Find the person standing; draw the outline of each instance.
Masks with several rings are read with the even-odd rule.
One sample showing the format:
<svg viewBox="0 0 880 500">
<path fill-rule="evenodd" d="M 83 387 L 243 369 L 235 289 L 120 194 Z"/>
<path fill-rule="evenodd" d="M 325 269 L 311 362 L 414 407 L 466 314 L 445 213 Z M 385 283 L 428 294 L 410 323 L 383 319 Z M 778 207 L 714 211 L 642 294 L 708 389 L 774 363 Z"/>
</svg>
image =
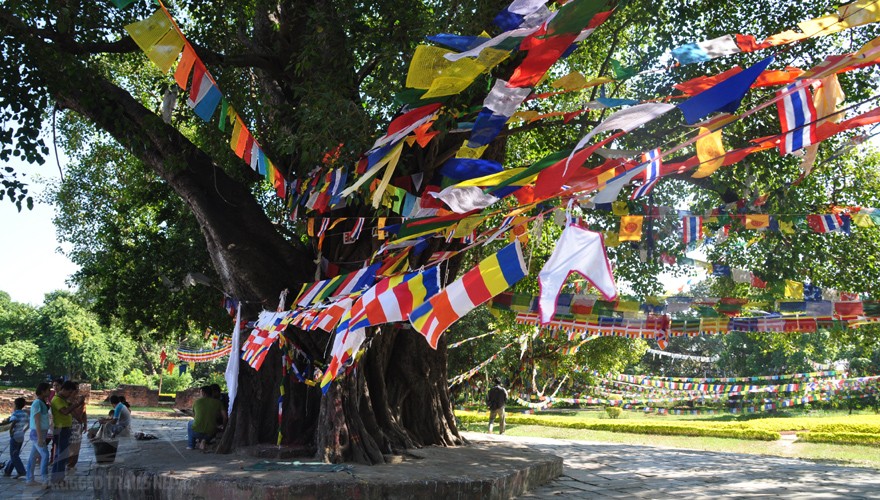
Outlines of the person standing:
<svg viewBox="0 0 880 500">
<path fill-rule="evenodd" d="M 49 450 L 47 444 L 47 438 L 49 426 L 49 407 L 47 403 L 50 392 L 50 385 L 44 382 L 38 385 L 35 392 L 36 398 L 31 405 L 30 418 L 30 438 L 32 445 L 31 451 L 26 470 L 26 476 L 27 484 L 34 484 L 34 473 L 37 457 L 39 457 L 42 483 L 47 484 L 48 480 Z"/>
<path fill-rule="evenodd" d="M 500 434 L 503 434 L 505 430 L 505 406 L 508 395 L 507 391 L 503 386 L 500 378 L 494 379 L 495 386 L 490 389 L 487 395 L 487 405 L 489 409 L 489 417 L 488 432 L 492 434 L 493 428 L 493 424 L 496 416 L 498 416 L 500 421 Z"/>
<path fill-rule="evenodd" d="M 75 470 L 81 449 L 82 437 L 87 428 L 87 416 L 85 406 L 83 405 L 72 412 L 72 426 L 69 447 L 70 451 L 67 463 L 67 470 Z"/>
<path fill-rule="evenodd" d="M 29 418 L 28 414 L 23 409 L 26 403 L 25 398 L 18 397 L 14 401 L 14 405 L 15 409 L 9 417 L 3 420 L 0 424 L 12 423 L 10 430 L 10 443 L 9 447 L 10 459 L 4 470 L 4 476 L 10 477 L 14 468 L 18 477 L 25 476 L 25 468 L 21 460 L 20 455 L 24 440 L 25 432 L 28 426 Z"/>
<path fill-rule="evenodd" d="M 192 449 L 196 448 L 196 441 L 201 442 L 199 447 L 203 449 L 204 444 L 208 441 L 213 438 L 216 433 L 218 420 L 225 426 L 228 417 L 222 407 L 221 401 L 213 397 L 213 392 L 210 386 L 203 386 L 201 390 L 202 397 L 197 400 L 193 405 L 194 420 L 189 421 L 187 429 L 188 441 L 187 449 Z"/>
<path fill-rule="evenodd" d="M 65 479 L 66 464 L 70 453 L 69 446 L 73 420 L 73 412 L 84 405 L 83 399 L 75 400 L 78 389 L 78 384 L 72 381 L 65 381 L 60 390 L 51 401 L 51 409 L 54 422 L 54 437 L 57 443 L 55 459 L 52 466 L 52 475 L 51 480 L 53 484 L 59 484 Z"/>
</svg>

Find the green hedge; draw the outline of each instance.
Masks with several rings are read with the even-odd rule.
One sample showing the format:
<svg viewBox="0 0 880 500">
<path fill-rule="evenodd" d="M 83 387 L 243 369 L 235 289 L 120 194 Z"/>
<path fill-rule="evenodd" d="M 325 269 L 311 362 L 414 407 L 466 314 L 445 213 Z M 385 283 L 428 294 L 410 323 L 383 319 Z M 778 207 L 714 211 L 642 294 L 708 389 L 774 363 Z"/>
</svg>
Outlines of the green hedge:
<svg viewBox="0 0 880 500">
<path fill-rule="evenodd" d="M 578 429 L 645 434 L 715 437 L 771 441 L 781 438 L 778 432 L 754 429 L 745 429 L 735 424 L 731 425 L 696 426 L 691 424 L 673 423 L 619 422 L 600 422 L 574 421 L 567 419 L 508 414 L 505 421 L 509 424 L 531 425 Z M 487 415 L 458 414 L 460 421 L 467 423 L 487 423 Z"/>
<path fill-rule="evenodd" d="M 880 424 L 874 424 L 856 423 L 852 424 L 848 423 L 836 423 L 832 424 L 822 424 L 814 426 L 810 429 L 811 432 L 824 433 L 847 433 L 870 434 L 880 435 Z"/>
<path fill-rule="evenodd" d="M 821 443 L 861 445 L 873 446 L 880 445 L 880 435 L 873 433 L 843 432 L 813 432 L 799 433 L 798 436 L 799 440 L 808 442 Z"/>
</svg>

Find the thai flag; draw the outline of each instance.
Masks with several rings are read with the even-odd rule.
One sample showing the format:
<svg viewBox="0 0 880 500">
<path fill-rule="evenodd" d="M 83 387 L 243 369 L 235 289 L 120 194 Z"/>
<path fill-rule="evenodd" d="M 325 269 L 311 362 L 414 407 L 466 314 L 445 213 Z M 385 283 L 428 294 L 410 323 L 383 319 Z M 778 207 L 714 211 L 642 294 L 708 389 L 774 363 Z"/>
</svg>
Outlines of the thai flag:
<svg viewBox="0 0 880 500">
<path fill-rule="evenodd" d="M 661 161 L 659 148 L 642 155 L 642 161 L 649 164 L 645 172 L 645 181 L 640 187 L 633 192 L 631 199 L 634 200 L 644 196 L 647 196 L 659 180 L 660 176 Z"/>
<path fill-rule="evenodd" d="M 788 92 L 792 92 L 776 103 L 777 104 L 783 137 L 779 144 L 780 155 L 785 155 L 801 149 L 812 144 L 818 143 L 816 128 L 817 113 L 811 96 L 806 87 L 803 83 L 796 83 L 788 86 L 777 93 L 778 96 Z"/>
<path fill-rule="evenodd" d="M 321 224 L 316 236 L 320 237 L 324 235 L 329 227 L 330 223 L 330 219 L 328 218 L 321 218 Z"/>
<path fill-rule="evenodd" d="M 702 223 L 702 216 L 687 216 L 682 218 L 683 228 L 683 241 L 686 246 L 691 243 L 695 243 L 703 238 Z"/>
<path fill-rule="evenodd" d="M 343 244 L 351 244 L 355 243 L 358 239 L 364 227 L 365 222 L 365 218 L 361 217 L 356 219 L 356 221 L 352 230 L 343 234 Z"/>
<path fill-rule="evenodd" d="M 840 231 L 849 234 L 849 217 L 845 221 L 841 217 L 835 214 L 829 214 L 825 215 L 807 215 L 807 221 L 809 226 L 815 233 L 823 233 Z"/>
</svg>

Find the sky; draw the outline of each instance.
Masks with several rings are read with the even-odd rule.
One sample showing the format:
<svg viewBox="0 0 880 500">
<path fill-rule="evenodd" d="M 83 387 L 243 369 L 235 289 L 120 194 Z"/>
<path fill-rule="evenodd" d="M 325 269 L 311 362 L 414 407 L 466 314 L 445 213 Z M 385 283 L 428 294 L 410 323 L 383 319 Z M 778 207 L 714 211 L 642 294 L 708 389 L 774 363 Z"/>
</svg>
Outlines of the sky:
<svg viewBox="0 0 880 500">
<path fill-rule="evenodd" d="M 0 230 L 4 236 L 0 241 L 0 290 L 7 292 L 13 301 L 37 306 L 42 305 L 45 293 L 60 289 L 71 290 L 65 282 L 79 268 L 60 252 L 53 223 L 54 207 L 37 201 L 39 197 L 45 190 L 45 183 L 57 181 L 59 177 L 56 161 L 53 155 L 42 166 L 30 165 L 17 160 L 0 164 L 0 168 L 11 166 L 18 172 L 27 174 L 23 181 L 28 184 L 29 194 L 35 198 L 34 210 L 28 210 L 24 205 L 21 212 L 5 197 L 0 202 Z"/>
</svg>

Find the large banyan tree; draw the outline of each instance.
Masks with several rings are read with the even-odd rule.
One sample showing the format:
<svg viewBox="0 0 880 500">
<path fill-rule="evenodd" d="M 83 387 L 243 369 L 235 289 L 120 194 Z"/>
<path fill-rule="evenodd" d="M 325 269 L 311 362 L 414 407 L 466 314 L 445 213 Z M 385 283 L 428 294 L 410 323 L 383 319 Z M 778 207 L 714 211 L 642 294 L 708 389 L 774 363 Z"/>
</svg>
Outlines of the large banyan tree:
<svg viewBox="0 0 880 500">
<path fill-rule="evenodd" d="M 276 308 L 281 290 L 290 290 L 285 308 L 304 284 L 355 270 L 399 250 L 376 254 L 385 242 L 381 225 L 400 218 L 405 204 L 372 195 L 388 185 L 367 183 L 340 202 L 325 203 L 317 215 L 345 221 L 322 230 L 307 222 L 316 199 L 297 197 L 310 188 L 336 189 L 331 172 L 345 172 L 348 186 L 364 171 L 356 169 L 376 137 L 385 135 L 390 120 L 418 107 L 439 103 L 440 115 L 405 148 L 390 177 L 411 179 L 395 186 L 428 203 L 427 186 L 442 186 L 441 168 L 456 156 L 475 156 L 511 167 L 546 166 L 565 158 L 580 137 L 609 115 L 608 107 L 660 100 L 674 93 L 672 84 L 761 60 L 747 53 L 690 65 L 673 65 L 667 49 L 736 33 L 773 35 L 836 9 L 831 2 L 680 2 L 577 0 L 557 3 L 488 1 L 326 1 L 266 0 L 197 2 L 181 0 L 159 10 L 151 2 L 4 0 L 0 6 L 0 100 L 3 116 L 1 157 L 43 162 L 50 140 L 63 147 L 72 161 L 54 200 L 62 207 L 58 222 L 62 235 L 74 243 L 73 257 L 83 268 L 76 278 L 104 315 L 121 316 L 138 331 L 173 331 L 175 318 L 207 314 L 183 303 L 215 295 L 162 285 L 188 271 L 212 272 L 216 287 L 241 301 L 246 318 Z M 285 386 L 281 434 L 285 443 L 312 449 L 324 460 L 382 463 L 385 455 L 415 446 L 460 444 L 447 385 L 445 340 L 433 350 L 419 333 L 388 324 L 369 332 L 369 346 L 357 364 L 326 391 L 282 375 L 280 350 L 272 348 L 260 372 L 242 365 L 237 402 L 220 447 L 227 450 L 276 441 L 279 386 Z M 754 199 L 753 187 L 764 184 L 774 207 L 790 210 L 825 203 L 870 205 L 872 198 L 844 183 L 831 195 L 819 188 L 834 174 L 827 166 L 792 189 L 799 162 L 766 154 L 697 178 L 680 171 L 669 175 L 668 190 L 655 193 L 657 205 L 684 198 L 708 205 Z M 150 53 L 167 70 L 196 60 L 205 65 L 183 75 L 184 90 L 143 55 L 153 48 L 139 46 L 123 28 L 153 16 L 176 21 L 189 42 L 172 54 Z M 426 65 L 414 72 L 407 66 L 419 43 L 468 51 L 492 37 L 523 26 L 545 30 L 518 33 L 484 52 L 471 79 Z M 869 26 L 805 41 L 779 52 L 781 63 L 809 66 L 826 54 L 858 49 L 874 28 Z M 758 263 L 740 247 L 729 246 L 730 261 L 747 261 L 769 273 L 800 274 L 804 257 L 820 251 L 806 242 L 797 255 L 786 236 L 760 242 L 764 258 Z M 667 116 L 608 145 L 634 156 L 655 148 L 672 149 L 676 137 L 688 133 L 679 116 Z M 638 243 L 609 250 L 618 274 L 643 295 L 663 291 L 654 278 L 663 268 L 655 259 L 641 259 Z M 284 336 L 308 358 L 308 366 L 326 366 L 332 334 L 289 327 Z M 531 113 L 508 125 L 504 98 L 488 114 L 481 113 L 488 90 L 511 79 L 519 82 L 519 109 Z M 774 117 L 763 116 L 731 125 L 730 149 L 779 131 Z M 461 248 L 441 237 L 425 239 L 426 248 L 407 256 L 405 267 L 419 269 L 434 251 Z M 865 101 L 873 91 L 860 72 L 842 81 L 852 101 Z M 815 279 L 859 285 L 868 275 L 815 270 Z M 482 122 L 498 129 L 485 143 L 462 147 Z M 651 252 L 679 252 L 678 240 L 657 238 Z M 447 283 L 462 268 L 461 255 L 442 264 Z M 820 159 L 840 152 L 833 140 L 821 146 Z M 211 109 L 200 109 L 195 97 L 216 99 Z M 585 170 L 602 162 L 588 155 L 579 160 Z M 10 197 L 22 187 L 5 173 Z M 463 34 L 424 41 L 424 36 L 442 32 Z M 764 101 L 766 95 L 747 97 L 744 106 Z M 214 80 L 201 89 L 204 68 Z M 364 231 L 354 231 L 358 218 L 366 222 Z M 240 143 L 243 124 L 251 138 Z M 532 216 L 548 206 L 531 207 Z M 557 17 L 540 27 L 552 11 Z"/>
</svg>

